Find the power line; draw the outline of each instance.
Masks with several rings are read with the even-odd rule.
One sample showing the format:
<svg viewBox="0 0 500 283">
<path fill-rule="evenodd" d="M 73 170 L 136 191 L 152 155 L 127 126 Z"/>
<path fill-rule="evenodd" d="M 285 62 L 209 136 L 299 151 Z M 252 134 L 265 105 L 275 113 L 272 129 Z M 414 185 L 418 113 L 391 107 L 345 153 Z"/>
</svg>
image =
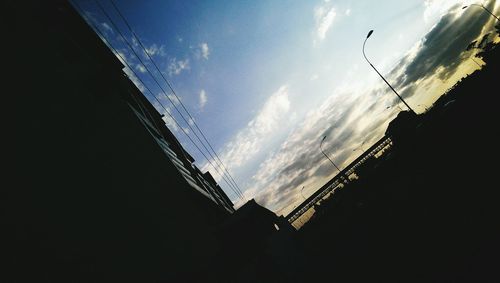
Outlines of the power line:
<svg viewBox="0 0 500 283">
<path fill-rule="evenodd" d="M 194 130 L 186 119 L 182 114 L 170 97 L 166 93 L 166 92 L 146 65 L 129 42 L 109 15 L 100 4 L 99 2 L 95 0 L 95 2 L 101 11 L 110 22 L 115 29 L 123 40 L 132 51 L 139 61 L 144 67 L 150 75 L 176 110 L 184 121 L 189 127 L 198 140 L 213 159 L 213 157 L 208 150 Z M 221 173 L 217 167 L 213 165 L 209 158 L 204 154 L 203 155 L 221 177 L 232 190 L 241 198 L 243 197 L 240 192 L 236 189 L 234 187 L 223 173 Z M 147 54 L 147 50 L 143 51 Z M 178 99 L 179 103 L 181 101 Z M 184 128 L 178 126 L 182 129 Z M 185 132 L 186 136 L 188 134 Z"/>
<path fill-rule="evenodd" d="M 209 162 L 211 166 L 215 168 L 215 167 L 208 159 L 208 158 L 188 134 L 186 131 L 165 107 L 161 102 L 154 94 L 151 90 L 137 74 L 125 59 L 118 52 L 113 46 L 110 42 L 107 41 L 103 34 L 95 25 L 91 24 L 105 42 L 115 53 L 126 65 L 129 70 L 130 70 L 139 81 L 148 91 L 165 111 L 172 119 L 176 124 L 183 132 L 193 144 L 200 152 Z M 237 193 L 233 190 L 234 193 L 239 197 Z M 183 151 L 182 147 L 181 145 L 181 150 Z M 220 172 L 216 172 L 219 174 L 220 176 Z"/>
<path fill-rule="evenodd" d="M 159 104 L 172 119 L 176 124 L 184 133 L 193 144 L 207 160 L 209 163 L 217 172 L 222 177 L 224 177 L 217 168 L 204 153 L 201 149 L 192 139 L 171 113 L 167 110 L 163 104 L 158 98 L 137 74 L 124 58 L 120 54 L 113 46 L 109 41 L 107 41 L 104 35 L 96 25 L 95 26 L 90 20 L 89 23 L 100 36 L 103 40 L 127 66 L 128 68 L 140 82 L 151 94 Z M 132 50 L 143 66 L 147 69 L 149 73 L 160 87 L 163 92 L 165 92 L 158 83 L 152 74 L 147 68 L 147 67 L 142 61 L 116 26 L 111 20 L 107 14 L 97 2 L 98 5 L 111 22 L 117 31 L 127 44 Z M 241 198 L 237 193 L 231 186 L 225 178 L 224 180 L 237 196 Z M 74 5 L 80 10 L 81 10 L 80 6 L 74 2 Z M 81 12 L 83 16 L 83 12 L 81 11 Z M 178 112 L 180 110 L 176 109 Z"/>
<path fill-rule="evenodd" d="M 177 95 L 175 91 L 169 81 L 165 77 L 147 50 L 147 49 L 128 23 L 128 21 L 117 6 L 114 1 L 115 0 L 110 0 L 112 5 L 127 27 L 139 44 L 149 59 L 153 64 L 160 75 L 176 98 L 195 126 L 216 157 L 215 159 L 208 149 L 204 146 L 207 150 L 209 154 L 216 162 L 217 159 L 220 165 L 227 174 L 234 184 L 241 195 L 243 195 L 239 187 L 229 172 L 226 168 L 216 152 L 213 148 L 203 132 L 199 127 L 195 120 L 180 99 Z M 194 131 L 194 130 L 190 127 Z"/>
<path fill-rule="evenodd" d="M 182 102 L 170 83 L 165 77 L 147 50 L 147 49 L 137 35 L 130 26 L 127 20 L 120 11 L 112 0 L 111 3 L 128 28 L 143 50 L 146 55 L 153 64 L 158 72 L 161 76 L 179 103 L 187 114 L 198 131 L 202 136 L 206 143 L 210 148 L 215 155 L 215 158 L 210 151 L 201 140 L 196 133 L 196 132 L 191 126 L 189 122 L 185 121 L 211 157 L 216 163 L 229 177 L 241 196 L 243 195 L 238 185 L 227 169 L 215 150 L 214 150 L 212 146 L 203 132 L 198 125 L 193 117 Z M 183 117 L 184 121 L 186 119 Z"/>
</svg>

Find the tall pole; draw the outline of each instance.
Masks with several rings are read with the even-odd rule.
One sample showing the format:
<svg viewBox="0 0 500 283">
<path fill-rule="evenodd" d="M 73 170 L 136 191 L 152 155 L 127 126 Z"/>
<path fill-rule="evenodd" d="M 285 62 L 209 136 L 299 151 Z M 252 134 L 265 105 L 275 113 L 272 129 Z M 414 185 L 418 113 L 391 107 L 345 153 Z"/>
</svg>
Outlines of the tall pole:
<svg viewBox="0 0 500 283">
<path fill-rule="evenodd" d="M 306 199 L 303 194 L 303 190 L 305 187 L 304 185 L 301 190 L 301 194 L 304 199 L 305 201 Z"/>
<path fill-rule="evenodd" d="M 357 150 L 361 151 L 363 154 L 365 150 L 364 151 L 363 144 L 366 142 L 364 141 L 362 142 L 360 146 L 354 149 L 353 148 L 353 152 Z"/>
<path fill-rule="evenodd" d="M 339 172 L 340 173 L 341 171 L 337 165 L 330 159 L 328 155 L 324 152 L 322 148 L 322 144 L 326 138 L 326 136 L 324 136 L 320 144 L 320 149 L 321 151 L 324 155 L 333 165 Z"/>
<path fill-rule="evenodd" d="M 483 5 L 481 4 L 470 4 L 470 6 L 478 6 L 482 8 L 492 16 L 498 21 L 500 21 L 499 17 L 498 17 L 495 15 Z M 465 9 L 469 6 L 465 5 L 467 6 L 463 6 L 462 9 Z"/>
<path fill-rule="evenodd" d="M 414 115 L 416 113 L 397 92 L 389 83 L 380 73 L 368 59 L 365 54 L 365 45 L 367 40 L 371 35 L 373 32 L 373 30 L 370 30 L 363 44 L 362 52 L 364 57 L 369 64 L 383 80 L 390 88 L 403 103 Z"/>
<path fill-rule="evenodd" d="M 477 65 L 479 65 L 477 66 L 481 68 L 481 66 L 474 58 L 470 57 L 471 60 Z"/>
<path fill-rule="evenodd" d="M 341 172 L 341 170 L 339 168 L 329 157 L 323 150 L 322 148 L 322 144 L 326 138 L 326 135 L 325 135 L 322 140 L 320 144 L 320 149 L 323 154 L 332 164 L 339 172 L 340 174 Z M 341 175 L 342 180 L 343 179 L 345 184 L 347 184 L 347 178 L 343 175 Z"/>
<path fill-rule="evenodd" d="M 419 104 L 416 106 L 422 106 L 426 112 L 428 111 L 428 107 L 424 104 Z"/>
</svg>

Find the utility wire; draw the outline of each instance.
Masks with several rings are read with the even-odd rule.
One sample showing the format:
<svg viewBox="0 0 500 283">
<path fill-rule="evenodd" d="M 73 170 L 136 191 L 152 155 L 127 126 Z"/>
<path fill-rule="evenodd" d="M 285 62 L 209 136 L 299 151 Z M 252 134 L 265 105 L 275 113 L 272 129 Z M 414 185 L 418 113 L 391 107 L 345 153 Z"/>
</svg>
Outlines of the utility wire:
<svg viewBox="0 0 500 283">
<path fill-rule="evenodd" d="M 127 67 L 134 75 L 139 81 L 148 91 L 165 111 L 172 119 L 176 124 L 184 133 L 206 159 L 208 160 L 208 158 L 198 146 L 192 139 L 185 130 L 165 107 L 158 98 L 154 94 L 151 90 L 137 74 L 124 58 L 121 56 L 109 41 L 107 41 L 103 34 L 95 25 L 91 24 L 105 42 L 126 65 Z M 233 189 L 233 193 L 234 193 L 239 197 L 234 190 Z M 181 150 L 184 151 L 184 150 L 181 145 Z M 212 165 L 211 163 L 212 167 L 214 167 L 213 163 Z M 219 171 L 218 174 L 220 174 Z"/>
<path fill-rule="evenodd" d="M 189 126 L 189 122 L 185 118 L 172 100 L 166 93 L 166 92 L 160 84 L 146 64 L 142 60 L 133 47 L 129 42 L 109 15 L 98 1 L 94 1 L 101 11 L 110 22 L 113 27 L 117 31 L 121 38 L 128 46 L 134 54 L 139 61 L 144 67 L 147 71 L 170 102 L 176 110 L 187 125 Z M 207 151 L 206 146 L 202 143 L 200 138 L 196 134 L 196 132 L 190 127 L 200 143 L 204 146 Z M 218 168 L 212 165 L 219 174 L 224 179 L 225 175 L 221 174 Z M 230 186 L 231 186 L 226 179 L 225 178 L 225 182 Z M 210 160 L 207 158 L 208 162 Z"/>
<path fill-rule="evenodd" d="M 158 72 L 161 76 L 169 88 L 176 98 L 179 103 L 187 114 L 199 132 L 214 154 L 215 154 L 216 158 L 215 159 L 208 149 L 204 146 L 207 151 L 208 151 L 210 156 L 217 162 L 218 161 L 220 165 L 219 166 L 226 172 L 229 177 L 233 182 L 240 194 L 243 195 L 239 187 L 229 172 L 226 168 L 216 152 L 213 148 L 203 132 L 199 127 L 195 120 L 180 99 L 177 95 L 175 91 L 170 83 L 163 74 L 147 50 L 147 49 L 131 27 L 128 21 L 117 6 L 114 1 L 115 0 L 110 0 L 112 5 L 127 27 L 139 44 L 149 59 L 153 64 Z M 190 127 L 194 131 L 194 130 Z"/>
<path fill-rule="evenodd" d="M 94 28 L 106 42 L 108 46 L 110 46 L 132 72 L 134 75 L 141 83 L 151 94 L 160 105 L 174 121 L 176 124 L 184 133 L 193 144 L 207 160 L 209 163 L 224 180 L 236 195 L 241 198 L 241 197 L 224 177 L 218 169 L 210 160 L 196 143 L 192 139 L 186 131 L 173 116 L 165 107 L 158 98 L 144 82 L 140 78 L 130 65 L 128 63 L 117 51 L 111 44 L 109 41 L 107 41 L 102 33 L 94 24 L 90 23 Z M 96 1 L 96 3 L 99 7 L 103 13 L 105 15 L 124 41 L 133 52 L 140 62 L 146 69 L 151 76 L 155 81 L 163 92 L 164 94 L 165 91 L 158 82 L 155 78 L 151 72 L 138 55 L 127 40 L 114 23 L 109 16 L 104 10 L 102 6 Z M 169 99 L 179 113 L 181 114 L 179 110 L 176 108 L 174 103 Z"/>
<path fill-rule="evenodd" d="M 138 59 L 155 81 L 160 89 L 164 92 L 163 93 L 172 104 L 181 117 L 191 130 L 198 140 L 209 154 L 215 162 L 215 159 L 208 149 L 186 119 L 169 96 L 167 95 L 165 90 L 161 86 L 152 73 L 136 52 L 132 46 L 121 32 L 109 15 L 99 3 L 95 0 L 96 4 L 98 5 L 100 9 L 120 35 L 124 41 L 129 47 L 133 52 Z M 236 190 L 240 197 L 240 198 L 244 198 L 240 190 L 232 184 L 230 184 L 230 180 L 224 175 L 226 174 L 221 174 L 217 167 L 213 166 L 219 174 L 224 180 L 228 186 L 233 187 L 233 190 Z M 141 44 L 141 48 L 142 47 L 145 54 L 149 55 L 146 48 Z M 176 97 L 178 102 L 182 103 L 177 95 Z M 192 119 L 194 124 L 196 122 Z M 155 67 L 158 68 L 155 63 Z M 139 41 L 137 37 L 136 40 Z M 220 167 L 218 163 L 218 167 Z M 206 160 L 210 161 L 209 159 Z"/>
</svg>

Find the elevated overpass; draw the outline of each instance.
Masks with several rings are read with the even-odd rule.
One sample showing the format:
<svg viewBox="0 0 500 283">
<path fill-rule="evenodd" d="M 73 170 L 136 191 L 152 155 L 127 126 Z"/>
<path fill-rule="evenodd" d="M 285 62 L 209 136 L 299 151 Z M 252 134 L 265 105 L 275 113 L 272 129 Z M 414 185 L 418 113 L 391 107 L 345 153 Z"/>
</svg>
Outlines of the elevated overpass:
<svg viewBox="0 0 500 283">
<path fill-rule="evenodd" d="M 335 176 L 303 202 L 287 215 L 286 214 L 285 218 L 289 223 L 293 223 L 295 221 L 308 210 L 329 193 L 333 191 L 343 183 L 342 175 L 348 177 L 354 173 L 357 168 L 362 165 L 370 158 L 377 155 L 378 153 L 389 145 L 393 143 L 389 136 L 384 136 L 378 141 L 365 151 L 357 158 L 347 166 L 338 174 Z"/>
</svg>

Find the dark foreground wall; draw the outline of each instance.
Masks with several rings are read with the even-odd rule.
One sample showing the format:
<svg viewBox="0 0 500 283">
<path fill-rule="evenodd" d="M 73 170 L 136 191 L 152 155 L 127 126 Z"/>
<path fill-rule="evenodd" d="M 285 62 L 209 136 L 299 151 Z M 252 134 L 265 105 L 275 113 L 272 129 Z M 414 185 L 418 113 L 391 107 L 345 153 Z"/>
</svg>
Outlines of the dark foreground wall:
<svg viewBox="0 0 500 283">
<path fill-rule="evenodd" d="M 6 220 L 2 228 L 8 239 L 4 255 L 8 262 L 7 274 L 13 281 L 99 281 L 132 281 L 141 282 L 162 281 L 177 282 L 213 278 L 217 251 L 213 230 L 214 225 L 226 217 L 219 208 L 188 185 L 147 132 L 122 98 L 127 89 L 120 64 L 67 3 L 44 2 L 27 4 L 7 3 L 7 11 L 9 54 L 10 84 L 15 86 L 18 92 L 9 94 L 16 99 L 16 114 L 14 118 L 15 148 L 14 173 L 15 182 L 5 187 L 7 197 L 3 206 Z"/>
</svg>

